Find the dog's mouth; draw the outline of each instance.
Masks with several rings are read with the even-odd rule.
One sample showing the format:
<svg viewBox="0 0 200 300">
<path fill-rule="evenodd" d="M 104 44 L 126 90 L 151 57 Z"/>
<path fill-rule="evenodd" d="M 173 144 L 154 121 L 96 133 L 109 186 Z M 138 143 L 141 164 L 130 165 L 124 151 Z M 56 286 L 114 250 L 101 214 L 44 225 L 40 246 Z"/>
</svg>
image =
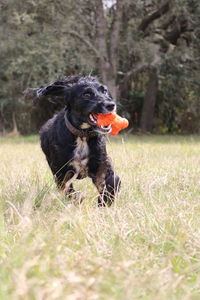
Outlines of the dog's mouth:
<svg viewBox="0 0 200 300">
<path fill-rule="evenodd" d="M 90 113 L 88 117 L 88 123 L 93 126 L 94 126 L 98 127 L 94 129 L 96 131 L 102 133 L 110 133 L 111 131 L 111 125 L 105 126 L 98 126 L 97 122 L 98 116 L 98 114 L 96 113 Z"/>
</svg>

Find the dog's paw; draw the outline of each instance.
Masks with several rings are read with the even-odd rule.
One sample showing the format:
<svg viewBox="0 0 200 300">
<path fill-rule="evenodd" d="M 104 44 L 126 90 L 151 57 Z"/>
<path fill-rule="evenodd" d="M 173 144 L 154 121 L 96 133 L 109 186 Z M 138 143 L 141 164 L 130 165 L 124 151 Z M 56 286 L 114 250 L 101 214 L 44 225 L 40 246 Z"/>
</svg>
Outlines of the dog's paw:
<svg viewBox="0 0 200 300">
<path fill-rule="evenodd" d="M 72 198 L 73 198 L 73 202 L 75 206 L 77 206 L 81 204 L 85 198 L 80 192 L 75 192 Z"/>
</svg>

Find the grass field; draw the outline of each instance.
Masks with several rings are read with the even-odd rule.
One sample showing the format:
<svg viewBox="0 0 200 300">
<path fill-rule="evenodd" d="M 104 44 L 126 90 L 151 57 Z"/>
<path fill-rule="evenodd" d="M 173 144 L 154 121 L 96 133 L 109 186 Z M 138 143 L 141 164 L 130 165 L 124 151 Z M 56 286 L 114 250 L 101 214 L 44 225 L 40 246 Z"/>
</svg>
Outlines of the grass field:
<svg viewBox="0 0 200 300">
<path fill-rule="evenodd" d="M 108 142 L 108 149 L 114 165 L 122 180 L 122 191 L 112 208 L 96 208 L 97 192 L 88 179 L 76 183 L 76 188 L 82 191 L 86 198 L 82 206 L 74 206 L 57 191 L 36 137 L 10 139 L 0 138 L 0 300 L 9 299 L 29 299 L 106 300 L 118 299 L 116 300 L 149 299 L 157 300 L 174 299 L 200 299 L 200 137 L 146 136 L 148 137 L 117 137 Z"/>
</svg>

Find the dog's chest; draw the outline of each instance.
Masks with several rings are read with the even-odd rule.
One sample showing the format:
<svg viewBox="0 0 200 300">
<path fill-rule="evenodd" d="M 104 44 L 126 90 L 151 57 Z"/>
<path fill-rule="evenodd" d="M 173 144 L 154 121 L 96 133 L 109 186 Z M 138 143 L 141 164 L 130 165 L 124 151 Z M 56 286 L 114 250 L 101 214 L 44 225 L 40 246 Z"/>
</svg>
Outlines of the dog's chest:
<svg viewBox="0 0 200 300">
<path fill-rule="evenodd" d="M 82 138 L 78 137 L 76 141 L 76 147 L 74 151 L 74 156 L 71 164 L 79 175 L 82 177 L 86 177 L 88 173 L 88 169 L 87 166 L 89 158 L 89 149 L 88 144 L 86 140 L 86 138 Z"/>
</svg>

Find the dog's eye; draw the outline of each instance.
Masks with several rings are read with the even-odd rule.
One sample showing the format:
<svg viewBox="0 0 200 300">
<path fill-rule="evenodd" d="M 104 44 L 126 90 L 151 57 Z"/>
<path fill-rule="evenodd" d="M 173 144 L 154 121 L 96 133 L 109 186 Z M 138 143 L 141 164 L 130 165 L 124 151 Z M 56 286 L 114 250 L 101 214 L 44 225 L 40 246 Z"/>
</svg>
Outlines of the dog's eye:
<svg viewBox="0 0 200 300">
<path fill-rule="evenodd" d="M 87 93 L 82 94 L 85 95 L 83 96 L 88 98 L 91 97 L 91 93 L 85 92 Z"/>
<path fill-rule="evenodd" d="M 83 94 L 84 97 L 86 98 L 90 98 L 94 95 L 93 92 L 89 91 L 85 91 Z"/>
<path fill-rule="evenodd" d="M 107 90 L 104 86 L 100 86 L 99 89 L 100 92 L 104 94 L 107 94 Z"/>
</svg>

